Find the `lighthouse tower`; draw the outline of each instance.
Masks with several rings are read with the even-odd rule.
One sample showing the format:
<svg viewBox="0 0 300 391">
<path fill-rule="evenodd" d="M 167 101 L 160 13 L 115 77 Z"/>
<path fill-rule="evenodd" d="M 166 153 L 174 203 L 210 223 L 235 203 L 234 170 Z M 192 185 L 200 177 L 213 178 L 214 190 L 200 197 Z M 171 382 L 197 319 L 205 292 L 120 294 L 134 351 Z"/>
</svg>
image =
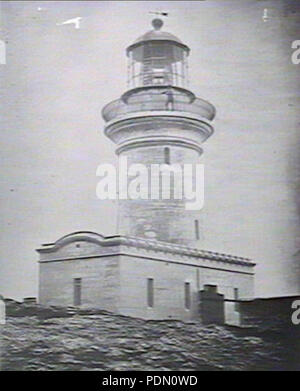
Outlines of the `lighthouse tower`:
<svg viewBox="0 0 300 391">
<path fill-rule="evenodd" d="M 142 163 L 148 170 L 149 184 L 152 188 L 152 198 L 150 189 L 146 199 L 119 199 L 118 234 L 148 238 L 196 247 L 201 235 L 201 228 L 199 224 L 199 209 L 187 210 L 183 179 L 183 164 L 195 167 L 202 152 L 201 144 L 214 132 L 211 123 L 215 115 L 215 107 L 207 101 L 196 97 L 192 91 L 188 89 L 188 57 L 191 50 L 175 36 L 161 30 L 163 23 L 160 19 L 153 19 L 153 29 L 142 36 L 127 48 L 128 66 L 128 89 L 119 99 L 108 104 L 101 112 L 106 122 L 105 133 L 117 146 L 116 152 L 121 160 L 125 158 L 129 165 Z M 181 170 L 181 175 L 171 174 L 170 198 L 164 186 L 168 186 L 168 182 L 153 183 L 157 177 L 151 176 L 151 165 L 177 165 Z M 176 187 L 182 187 L 182 196 L 173 194 Z M 193 171 L 190 179 L 196 189 L 196 175 Z M 158 197 L 153 197 L 153 187 L 159 187 Z"/>
<path fill-rule="evenodd" d="M 130 167 L 139 168 L 148 181 L 148 193 L 142 197 L 132 197 L 129 191 L 132 183 L 129 179 L 119 195 L 118 234 L 106 237 L 96 232 L 81 231 L 68 234 L 53 243 L 43 245 L 37 250 L 39 254 L 39 300 L 41 304 L 100 308 L 120 314 L 147 319 L 167 319 L 194 320 L 234 324 L 240 324 L 241 320 L 238 308 L 238 300 L 253 297 L 254 264 L 247 258 L 201 250 L 201 227 L 198 221 L 201 210 L 187 208 L 187 201 L 193 201 L 185 191 L 180 197 L 176 191 L 184 178 L 177 173 L 184 172 L 185 165 L 196 166 L 202 153 L 202 144 L 214 132 L 211 123 L 215 115 L 215 109 L 212 104 L 195 96 L 188 88 L 188 57 L 191 50 L 175 36 L 162 30 L 162 20 L 153 19 L 153 29 L 142 36 L 127 48 L 128 66 L 128 90 L 118 99 L 103 107 L 102 115 L 106 122 L 104 132 L 116 145 L 116 149 L 122 168 L 126 164 L 130 173 Z M 152 168 L 162 166 L 171 170 L 176 166 L 179 170 L 173 172 L 169 182 L 157 181 L 160 173 L 152 175 Z M 193 188 L 198 178 L 189 173 Z"/>
</svg>

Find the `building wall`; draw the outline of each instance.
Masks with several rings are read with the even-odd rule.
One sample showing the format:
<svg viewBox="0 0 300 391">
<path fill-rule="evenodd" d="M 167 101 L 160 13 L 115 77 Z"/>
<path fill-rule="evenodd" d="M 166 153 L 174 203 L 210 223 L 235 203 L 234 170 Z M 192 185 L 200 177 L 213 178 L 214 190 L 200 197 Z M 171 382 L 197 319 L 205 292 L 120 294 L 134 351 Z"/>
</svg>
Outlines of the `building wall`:
<svg viewBox="0 0 300 391">
<path fill-rule="evenodd" d="M 79 304 L 74 302 L 74 279 L 81 279 L 81 306 L 103 309 L 125 315 L 147 319 L 179 319 L 185 321 L 202 318 L 199 309 L 204 304 L 199 302 L 199 291 L 205 289 L 205 285 L 216 285 L 218 293 L 223 294 L 227 300 L 235 300 L 234 288 L 238 289 L 238 299 L 253 299 L 253 266 L 196 256 L 184 255 L 174 251 L 176 246 L 169 244 L 170 251 L 163 250 L 157 243 L 153 248 L 151 241 L 147 241 L 147 248 L 124 245 L 102 245 L 89 239 L 75 240 L 71 237 L 69 242 L 55 244 L 41 253 L 39 291 L 39 303 L 46 305 L 70 306 Z M 230 323 L 239 324 L 234 303 L 225 301 L 225 320 Z M 148 279 L 153 279 L 153 292 L 154 306 L 148 305 L 148 292 L 147 283 Z M 190 295 L 186 295 L 186 288 L 190 291 Z"/>
<path fill-rule="evenodd" d="M 238 288 L 240 297 L 253 298 L 253 275 L 234 271 L 230 271 L 201 268 L 193 265 L 173 263 L 172 261 L 159 261 L 148 259 L 144 259 L 127 255 L 121 257 L 120 268 L 120 290 L 121 294 L 119 311 L 124 315 L 135 316 L 147 319 L 180 319 L 184 320 L 199 319 L 199 290 L 204 289 L 204 285 L 209 284 L 215 284 L 218 288 L 218 292 L 224 294 L 226 299 L 234 299 L 234 288 Z M 147 281 L 151 277 L 154 281 L 154 304 L 153 308 L 149 308 L 147 304 Z M 190 283 L 191 293 L 191 306 L 190 310 L 185 309 L 185 295 L 184 285 L 186 282 Z M 232 318 L 233 306 L 225 307 L 225 318 Z"/>
<path fill-rule="evenodd" d="M 81 239 L 75 240 L 71 238 L 69 243 L 64 244 L 55 248 L 48 252 L 44 252 L 40 253 L 40 257 L 41 261 L 52 260 L 57 260 L 70 259 L 90 256 L 110 254 L 118 253 L 118 246 L 103 246 L 90 240 Z"/>
<path fill-rule="evenodd" d="M 55 260 L 41 261 L 39 265 L 39 303 L 45 305 L 74 306 L 74 278 L 81 278 L 81 297 L 82 307 L 92 307 L 99 308 L 116 312 L 119 298 L 119 260 L 118 256 L 101 254 L 101 247 L 95 244 L 81 241 L 79 250 L 76 246 L 76 242 L 66 246 L 57 253 L 51 254 L 52 258 L 55 259 L 59 256 L 61 260 Z M 78 255 L 77 259 L 69 259 L 63 260 L 62 254 L 65 254 L 66 258 Z M 79 258 L 84 252 L 85 258 Z M 87 255 L 92 253 L 97 256 Z M 48 258 L 51 258 L 49 253 Z"/>
</svg>

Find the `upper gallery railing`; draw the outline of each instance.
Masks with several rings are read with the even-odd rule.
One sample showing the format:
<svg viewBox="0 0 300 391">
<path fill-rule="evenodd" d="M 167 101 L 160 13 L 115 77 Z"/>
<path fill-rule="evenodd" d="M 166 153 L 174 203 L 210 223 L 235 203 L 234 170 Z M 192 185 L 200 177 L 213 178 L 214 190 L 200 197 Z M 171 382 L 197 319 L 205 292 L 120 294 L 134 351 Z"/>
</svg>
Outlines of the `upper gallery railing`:
<svg viewBox="0 0 300 391">
<path fill-rule="evenodd" d="M 181 93 L 172 93 L 171 96 L 164 92 L 157 93 L 145 92 L 140 94 L 132 95 L 126 102 L 122 99 L 114 100 L 105 106 L 102 111 L 102 115 L 105 121 L 110 121 L 131 113 L 150 111 L 178 111 L 195 114 L 209 120 L 213 119 L 215 115 L 215 109 L 213 105 L 203 99 L 197 98 L 190 99 L 185 95 Z"/>
</svg>

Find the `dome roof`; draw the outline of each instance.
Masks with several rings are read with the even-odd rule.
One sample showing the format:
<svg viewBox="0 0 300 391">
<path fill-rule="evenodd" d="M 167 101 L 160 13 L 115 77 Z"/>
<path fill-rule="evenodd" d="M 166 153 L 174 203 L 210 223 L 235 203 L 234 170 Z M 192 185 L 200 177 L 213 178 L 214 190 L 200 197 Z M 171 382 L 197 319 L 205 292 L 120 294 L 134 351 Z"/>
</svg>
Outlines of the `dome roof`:
<svg viewBox="0 0 300 391">
<path fill-rule="evenodd" d="M 188 51 L 189 51 L 189 48 L 184 44 L 183 44 L 181 40 L 174 35 L 170 33 L 163 31 L 159 30 L 163 26 L 163 22 L 159 19 L 154 19 L 152 22 L 154 29 L 147 32 L 143 35 L 139 37 L 136 41 L 127 48 L 127 53 L 134 48 L 143 44 L 146 42 L 153 41 L 169 41 L 173 42 L 177 45 Z"/>
<path fill-rule="evenodd" d="M 137 39 L 134 43 L 135 44 L 146 41 L 153 40 L 165 40 L 172 41 L 176 42 L 180 44 L 183 44 L 181 40 L 174 35 L 170 33 L 159 30 L 153 30 L 149 31 Z"/>
</svg>

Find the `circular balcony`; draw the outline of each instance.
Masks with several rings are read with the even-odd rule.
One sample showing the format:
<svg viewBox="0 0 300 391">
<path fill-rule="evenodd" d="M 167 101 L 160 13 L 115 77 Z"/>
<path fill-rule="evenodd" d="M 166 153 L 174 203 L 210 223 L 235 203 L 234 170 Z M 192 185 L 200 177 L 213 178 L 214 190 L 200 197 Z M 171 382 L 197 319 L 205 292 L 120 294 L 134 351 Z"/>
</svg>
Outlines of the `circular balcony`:
<svg viewBox="0 0 300 391">
<path fill-rule="evenodd" d="M 161 111 L 180 112 L 193 114 L 210 121 L 215 117 L 216 110 L 213 105 L 203 99 L 197 98 L 190 92 L 186 90 L 172 87 L 168 90 L 165 86 L 161 88 L 155 87 L 143 88 L 129 91 L 124 94 L 122 98 L 111 102 L 104 107 L 102 111 L 102 116 L 106 122 L 119 119 L 130 114 L 145 112 L 157 112 Z"/>
</svg>

